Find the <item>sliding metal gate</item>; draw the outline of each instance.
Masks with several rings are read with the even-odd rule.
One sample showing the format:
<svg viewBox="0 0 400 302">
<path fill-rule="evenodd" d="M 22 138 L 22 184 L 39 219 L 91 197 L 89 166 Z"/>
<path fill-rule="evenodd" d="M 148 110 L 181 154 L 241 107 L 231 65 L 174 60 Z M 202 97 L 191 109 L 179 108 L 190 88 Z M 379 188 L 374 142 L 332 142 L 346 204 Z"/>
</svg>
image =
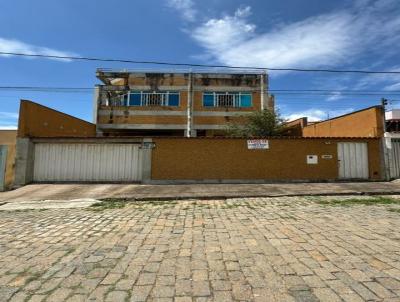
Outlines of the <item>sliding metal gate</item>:
<svg viewBox="0 0 400 302">
<path fill-rule="evenodd" d="M 142 153 L 139 144 L 110 144 L 56 143 L 35 143 L 34 162 L 34 181 L 39 182 L 66 181 L 78 181 L 87 182 L 106 181 L 124 181 L 128 182 L 135 181 L 141 181 L 142 177 Z"/>
<path fill-rule="evenodd" d="M 391 139 L 391 141 L 389 145 L 388 156 L 389 165 L 390 177 L 391 179 L 395 179 L 400 178 L 400 139 Z"/>
</svg>

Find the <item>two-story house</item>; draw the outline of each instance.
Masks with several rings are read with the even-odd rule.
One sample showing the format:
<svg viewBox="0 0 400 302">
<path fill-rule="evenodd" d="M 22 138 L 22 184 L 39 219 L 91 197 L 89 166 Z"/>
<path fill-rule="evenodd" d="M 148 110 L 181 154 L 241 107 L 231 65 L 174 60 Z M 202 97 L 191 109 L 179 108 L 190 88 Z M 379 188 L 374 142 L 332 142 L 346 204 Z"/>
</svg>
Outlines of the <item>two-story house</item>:
<svg viewBox="0 0 400 302">
<path fill-rule="evenodd" d="M 183 136 L 189 137 L 222 135 L 228 123 L 240 121 L 246 113 L 266 109 L 274 110 L 274 97 L 268 94 L 268 77 L 264 71 L 252 72 L 219 73 L 215 72 L 143 71 L 121 71 L 98 69 L 96 75 L 105 84 L 96 86 L 94 105 L 94 114 L 98 135 L 109 136 L 158 135 Z"/>
</svg>

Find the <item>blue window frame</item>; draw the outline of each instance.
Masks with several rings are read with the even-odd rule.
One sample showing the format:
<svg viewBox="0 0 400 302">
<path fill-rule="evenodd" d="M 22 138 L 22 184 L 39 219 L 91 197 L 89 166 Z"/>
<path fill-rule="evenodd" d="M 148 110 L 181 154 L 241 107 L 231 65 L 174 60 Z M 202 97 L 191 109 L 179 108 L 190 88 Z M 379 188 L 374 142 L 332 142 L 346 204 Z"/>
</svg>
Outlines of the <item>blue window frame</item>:
<svg viewBox="0 0 400 302">
<path fill-rule="evenodd" d="M 141 104 L 141 93 L 130 93 L 129 100 L 129 106 L 140 106 Z"/>
<path fill-rule="evenodd" d="M 250 94 L 240 94 L 240 107 L 251 107 L 252 105 L 252 95 Z"/>
<path fill-rule="evenodd" d="M 241 108 L 245 108 L 252 107 L 252 94 L 247 92 L 204 92 L 203 95 L 203 107 L 226 107 Z"/>
<path fill-rule="evenodd" d="M 179 95 L 180 97 L 179 93 L 172 93 L 170 92 L 168 96 L 168 106 L 179 106 Z"/>
<path fill-rule="evenodd" d="M 212 93 L 204 93 L 203 96 L 203 106 L 206 107 L 214 107 L 214 94 Z"/>
<path fill-rule="evenodd" d="M 165 91 L 165 92 L 138 91 L 137 91 L 133 91 L 126 95 L 122 96 L 121 100 L 124 106 L 171 106 L 178 107 L 180 104 L 180 93 L 178 92 Z"/>
</svg>

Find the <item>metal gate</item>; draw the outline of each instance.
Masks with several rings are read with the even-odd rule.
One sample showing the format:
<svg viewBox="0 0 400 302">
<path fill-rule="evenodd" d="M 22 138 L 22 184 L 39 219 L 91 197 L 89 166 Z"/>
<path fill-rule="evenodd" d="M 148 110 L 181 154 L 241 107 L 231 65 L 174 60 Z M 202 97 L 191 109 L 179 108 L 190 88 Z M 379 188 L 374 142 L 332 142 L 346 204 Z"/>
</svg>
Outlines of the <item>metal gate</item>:
<svg viewBox="0 0 400 302">
<path fill-rule="evenodd" d="M 367 143 L 345 142 L 339 142 L 338 145 L 339 176 L 340 179 L 369 179 L 368 160 L 368 150 Z"/>
<path fill-rule="evenodd" d="M 7 149 L 8 149 L 6 145 L 0 145 L 0 191 L 4 191 L 5 189 L 5 175 L 6 171 L 7 153 Z"/>
<path fill-rule="evenodd" d="M 35 144 L 34 161 L 34 181 L 40 182 L 51 181 L 136 181 L 142 180 L 142 154 L 139 145 L 129 144 L 95 144 L 45 143 Z"/>
<path fill-rule="evenodd" d="M 389 163 L 390 177 L 391 179 L 400 178 L 400 139 L 391 139 L 390 146 L 388 152 L 388 159 Z"/>
</svg>

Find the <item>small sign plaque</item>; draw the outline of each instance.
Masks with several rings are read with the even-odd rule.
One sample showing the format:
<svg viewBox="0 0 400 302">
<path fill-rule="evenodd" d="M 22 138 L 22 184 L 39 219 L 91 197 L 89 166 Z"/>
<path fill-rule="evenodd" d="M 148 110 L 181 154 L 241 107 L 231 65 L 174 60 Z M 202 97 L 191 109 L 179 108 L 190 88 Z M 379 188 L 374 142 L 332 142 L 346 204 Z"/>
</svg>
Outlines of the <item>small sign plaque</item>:
<svg viewBox="0 0 400 302">
<path fill-rule="evenodd" d="M 269 149 L 269 141 L 264 139 L 249 139 L 251 140 L 247 140 L 247 145 L 248 149 Z"/>
<path fill-rule="evenodd" d="M 331 159 L 334 157 L 331 155 L 322 155 L 321 158 L 324 159 Z"/>
<path fill-rule="evenodd" d="M 307 155 L 307 164 L 318 164 L 318 155 Z"/>
</svg>

